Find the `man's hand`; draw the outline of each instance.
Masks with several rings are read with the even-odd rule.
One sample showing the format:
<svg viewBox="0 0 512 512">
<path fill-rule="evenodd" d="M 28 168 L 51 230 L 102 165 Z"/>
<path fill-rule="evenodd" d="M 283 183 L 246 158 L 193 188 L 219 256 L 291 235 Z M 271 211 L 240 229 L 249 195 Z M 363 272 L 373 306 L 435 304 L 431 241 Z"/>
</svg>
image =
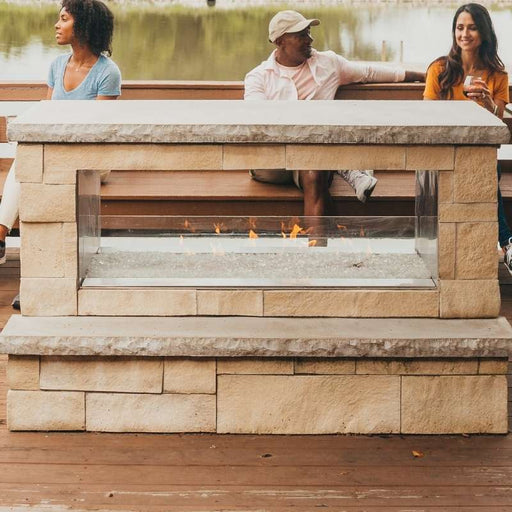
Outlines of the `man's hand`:
<svg viewBox="0 0 512 512">
<path fill-rule="evenodd" d="M 405 74 L 404 82 L 425 82 L 425 73 L 423 72 L 411 71 L 407 71 L 406 69 Z"/>
</svg>

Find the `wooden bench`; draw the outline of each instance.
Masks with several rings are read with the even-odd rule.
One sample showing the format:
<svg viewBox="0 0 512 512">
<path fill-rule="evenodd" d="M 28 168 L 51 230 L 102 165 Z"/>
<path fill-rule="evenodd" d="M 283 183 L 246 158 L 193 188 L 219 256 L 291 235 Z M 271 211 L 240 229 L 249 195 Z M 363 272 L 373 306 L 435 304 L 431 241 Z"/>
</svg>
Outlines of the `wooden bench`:
<svg viewBox="0 0 512 512">
<path fill-rule="evenodd" d="M 302 193 L 293 186 L 280 186 L 259 183 L 249 178 L 246 171 L 215 172 L 140 172 L 116 171 L 111 173 L 107 183 L 101 189 L 103 215 L 280 215 L 302 215 Z M 335 176 L 331 192 L 333 196 L 337 215 L 414 215 L 415 186 L 413 173 L 404 172 L 375 172 L 379 182 L 370 201 L 364 205 L 356 199 L 353 191 L 339 176 Z M 121 99 L 239 99 L 243 97 L 243 82 L 212 82 L 124 81 Z M 15 144 L 7 143 L 6 132 L 7 120 L 21 113 L 46 95 L 46 85 L 42 82 L 0 82 L 0 187 L 2 187 L 14 156 Z M 336 97 L 340 99 L 421 99 L 423 84 L 366 84 L 347 86 L 339 89 Z M 501 187 L 508 212 L 512 217 L 512 172 L 512 146 L 503 146 L 500 151 L 500 159 L 504 173 L 502 178 Z M 506 113 L 505 121 L 512 129 L 512 108 Z"/>
</svg>

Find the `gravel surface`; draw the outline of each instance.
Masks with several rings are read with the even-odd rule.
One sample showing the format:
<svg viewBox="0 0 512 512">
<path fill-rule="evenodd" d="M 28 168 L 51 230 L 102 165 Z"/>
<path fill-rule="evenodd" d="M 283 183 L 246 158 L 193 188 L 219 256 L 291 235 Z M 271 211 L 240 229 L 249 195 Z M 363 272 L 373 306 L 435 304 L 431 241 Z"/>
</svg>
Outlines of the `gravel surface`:
<svg viewBox="0 0 512 512">
<path fill-rule="evenodd" d="M 178 278 L 217 278 L 221 277 L 238 278 L 277 278 L 281 279 L 302 277 L 315 278 L 412 278 L 430 278 L 431 274 L 417 254 L 392 254 L 340 253 L 324 251 L 319 248 L 298 253 L 198 253 L 134 252 L 118 251 L 95 255 L 87 273 L 87 278 L 150 278 L 155 277 Z"/>
</svg>

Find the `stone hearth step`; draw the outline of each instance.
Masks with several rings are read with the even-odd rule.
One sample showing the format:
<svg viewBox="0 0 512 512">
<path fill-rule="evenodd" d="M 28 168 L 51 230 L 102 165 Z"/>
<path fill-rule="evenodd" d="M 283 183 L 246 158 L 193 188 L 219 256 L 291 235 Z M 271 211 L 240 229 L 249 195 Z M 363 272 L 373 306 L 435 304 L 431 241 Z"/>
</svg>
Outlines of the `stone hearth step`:
<svg viewBox="0 0 512 512">
<path fill-rule="evenodd" d="M 0 336 L 0 352 L 15 355 L 80 356 L 193 357 L 272 357 L 401 358 L 501 358 L 509 356 L 512 346 L 512 328 L 504 317 L 493 319 L 439 319 L 393 318 L 387 319 L 317 318 L 179 317 L 25 317 L 13 314 Z"/>
</svg>

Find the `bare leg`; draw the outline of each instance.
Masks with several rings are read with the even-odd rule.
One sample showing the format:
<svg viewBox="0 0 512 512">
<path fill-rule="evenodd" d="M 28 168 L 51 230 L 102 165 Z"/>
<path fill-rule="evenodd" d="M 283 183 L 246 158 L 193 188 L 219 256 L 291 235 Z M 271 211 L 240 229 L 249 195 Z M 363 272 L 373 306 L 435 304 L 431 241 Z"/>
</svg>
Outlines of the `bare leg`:
<svg viewBox="0 0 512 512">
<path fill-rule="evenodd" d="M 327 241 L 318 239 L 326 235 L 321 217 L 329 214 L 333 209 L 333 202 L 329 191 L 329 187 L 332 181 L 332 173 L 325 171 L 301 171 L 299 175 L 300 177 L 300 182 L 304 192 L 304 216 L 309 217 L 307 227 L 311 229 L 311 235 L 316 241 L 316 245 L 326 245 Z"/>
<path fill-rule="evenodd" d="M 332 198 L 329 192 L 329 187 L 332 180 L 332 176 L 330 172 L 324 171 L 300 171 L 300 182 L 304 192 L 304 216 L 323 216 L 329 214 L 333 209 Z"/>
</svg>

